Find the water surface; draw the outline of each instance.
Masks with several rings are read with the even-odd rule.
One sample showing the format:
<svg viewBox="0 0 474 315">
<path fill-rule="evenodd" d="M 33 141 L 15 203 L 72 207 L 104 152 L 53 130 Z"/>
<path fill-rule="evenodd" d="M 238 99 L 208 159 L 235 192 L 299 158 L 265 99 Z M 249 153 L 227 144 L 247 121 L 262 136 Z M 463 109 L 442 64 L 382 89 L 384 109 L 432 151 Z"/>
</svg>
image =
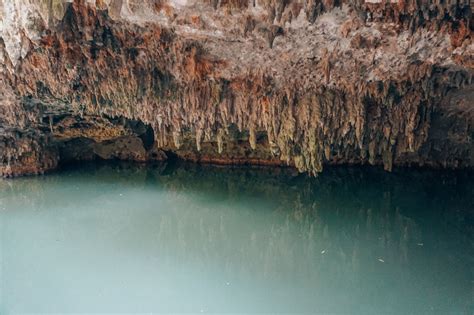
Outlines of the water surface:
<svg viewBox="0 0 474 315">
<path fill-rule="evenodd" d="M 149 167 L 118 164 L 76 167 L 46 176 L 0 181 L 0 314 L 39 313 L 146 313 L 154 312 L 243 313 L 458 314 L 473 314 L 474 294 L 474 182 L 470 173 L 462 173 L 400 170 L 390 174 L 378 170 L 345 168 L 329 169 L 315 179 L 282 169 L 222 168 L 184 164 Z"/>
</svg>

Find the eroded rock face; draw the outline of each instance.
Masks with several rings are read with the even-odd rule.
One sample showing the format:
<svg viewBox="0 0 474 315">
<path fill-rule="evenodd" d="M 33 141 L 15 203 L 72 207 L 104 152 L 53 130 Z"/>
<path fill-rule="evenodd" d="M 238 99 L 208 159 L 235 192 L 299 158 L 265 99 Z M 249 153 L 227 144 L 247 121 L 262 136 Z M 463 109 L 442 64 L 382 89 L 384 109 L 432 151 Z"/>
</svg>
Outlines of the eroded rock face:
<svg viewBox="0 0 474 315">
<path fill-rule="evenodd" d="M 455 5 L 413 1 L 287 1 L 115 0 L 65 2 L 53 0 L 36 1 L 13 0 L 0 2 L 0 172 L 5 176 L 42 172 L 56 167 L 60 161 L 102 158 L 144 161 L 167 158 L 164 151 L 190 160 L 220 163 L 280 165 L 287 164 L 312 173 L 320 172 L 324 164 L 381 164 L 389 171 L 395 165 L 424 165 L 460 168 L 473 166 L 474 148 L 472 143 L 474 114 L 474 44 L 472 38 L 471 8 L 468 1 Z"/>
</svg>

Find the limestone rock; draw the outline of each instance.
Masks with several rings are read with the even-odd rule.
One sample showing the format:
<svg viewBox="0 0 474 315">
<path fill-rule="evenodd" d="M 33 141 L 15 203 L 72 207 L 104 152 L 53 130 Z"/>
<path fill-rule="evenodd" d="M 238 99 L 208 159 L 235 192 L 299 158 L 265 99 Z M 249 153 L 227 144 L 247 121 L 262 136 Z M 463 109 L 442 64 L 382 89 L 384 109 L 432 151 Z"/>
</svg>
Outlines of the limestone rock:
<svg viewBox="0 0 474 315">
<path fill-rule="evenodd" d="M 231 164 L 291 165 L 302 171 L 319 173 L 325 164 L 381 164 L 388 170 L 397 165 L 428 165 L 433 167 L 472 168 L 474 161 L 473 133 L 474 111 L 474 53 L 472 11 L 468 0 L 455 4 L 426 1 L 237 0 L 221 1 L 184 0 L 42 0 L 0 0 L 0 172 L 6 176 L 43 172 L 54 168 L 62 161 L 89 159 L 128 159 L 142 161 L 166 158 L 166 153 L 197 161 Z"/>
</svg>

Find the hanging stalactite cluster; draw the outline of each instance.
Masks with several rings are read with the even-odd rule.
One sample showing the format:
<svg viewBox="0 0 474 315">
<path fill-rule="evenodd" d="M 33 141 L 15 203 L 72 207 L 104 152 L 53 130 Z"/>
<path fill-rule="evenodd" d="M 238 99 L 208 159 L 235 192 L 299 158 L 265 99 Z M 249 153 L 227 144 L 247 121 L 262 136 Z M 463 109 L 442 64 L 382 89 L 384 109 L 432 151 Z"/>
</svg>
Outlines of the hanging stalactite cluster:
<svg viewBox="0 0 474 315">
<path fill-rule="evenodd" d="M 76 0 L 67 9 L 63 18 L 56 28 L 45 32 L 15 68 L 6 56 L 1 75 L 5 91 L 9 88 L 10 98 L 2 100 L 0 118 L 5 126 L 18 125 L 17 138 L 3 130 L 1 143 L 4 174 L 22 173 L 11 171 L 11 166 L 29 154 L 41 161 L 43 153 L 49 156 L 43 169 L 55 167 L 61 155 L 53 148 L 56 135 L 47 127 L 53 119 L 45 119 L 47 111 L 50 116 L 101 117 L 108 119 L 122 117 L 150 125 L 155 135 L 155 150 L 163 149 L 191 159 L 232 163 L 236 162 L 286 164 L 314 174 L 321 171 L 324 164 L 380 164 L 390 171 L 394 165 L 413 164 L 452 167 L 472 167 L 472 124 L 460 131 L 452 126 L 439 132 L 459 132 L 456 143 L 445 143 L 441 149 L 430 138 L 433 113 L 437 113 L 450 93 L 472 89 L 474 72 L 468 67 L 447 62 L 445 49 L 454 49 L 460 45 L 449 46 L 443 38 L 430 35 L 419 22 L 412 38 L 418 38 L 419 42 L 406 41 L 406 55 L 398 62 L 392 55 L 380 56 L 384 46 L 391 45 L 387 38 L 397 39 L 399 35 L 383 28 L 383 22 L 375 32 L 363 19 L 352 16 L 335 29 L 338 39 L 324 29 L 313 32 L 316 40 L 306 56 L 280 50 L 286 37 L 291 38 L 293 29 L 285 29 L 282 41 L 261 49 L 258 55 L 275 58 L 272 62 L 256 64 L 251 59 L 238 63 L 241 55 L 225 55 L 226 44 L 233 51 L 240 48 L 243 54 L 247 52 L 245 44 L 212 38 L 204 42 L 195 36 L 188 36 L 178 29 L 169 28 L 152 23 L 137 25 L 111 19 L 107 11 Z M 343 4 L 336 1 L 314 1 L 304 6 L 309 21 L 322 28 L 315 17 Z M 276 21 L 288 15 L 287 10 L 297 10 L 294 4 L 268 2 L 264 6 L 274 8 Z M 423 58 L 424 49 L 431 45 L 430 40 L 442 48 L 429 52 L 440 57 Z M 413 5 L 398 3 L 399 12 L 415 14 Z M 375 4 L 363 4 L 364 9 L 370 8 L 373 20 L 377 19 Z M 219 4 L 239 8 L 246 7 L 233 1 Z M 466 48 L 471 39 L 465 36 L 462 42 Z M 383 4 L 384 11 L 393 4 Z M 448 11 L 455 17 L 462 13 Z M 393 15 L 381 13 L 384 18 Z M 222 55 L 215 52 L 222 48 Z M 241 142 L 242 150 L 236 149 Z M 353 4 L 358 9 L 362 4 Z"/>
</svg>

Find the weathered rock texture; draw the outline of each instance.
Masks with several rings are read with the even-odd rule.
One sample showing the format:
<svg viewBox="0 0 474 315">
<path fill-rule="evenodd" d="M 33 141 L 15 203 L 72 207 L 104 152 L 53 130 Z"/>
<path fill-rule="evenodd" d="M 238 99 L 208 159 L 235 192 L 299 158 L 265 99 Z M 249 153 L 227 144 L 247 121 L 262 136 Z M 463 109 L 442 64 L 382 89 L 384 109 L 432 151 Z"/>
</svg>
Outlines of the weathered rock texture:
<svg viewBox="0 0 474 315">
<path fill-rule="evenodd" d="M 60 161 L 93 159 L 160 160 L 171 154 L 192 160 L 227 164 L 243 163 L 296 166 L 300 171 L 319 172 L 324 164 L 376 164 L 391 170 L 394 165 L 423 165 L 458 168 L 472 167 L 474 163 L 473 131 L 474 115 L 474 52 L 472 12 L 469 1 L 434 1 L 232 0 L 76 0 L 72 3 L 56 0 L 0 0 L 0 173 L 5 176 L 42 172 L 56 167 Z"/>
</svg>

